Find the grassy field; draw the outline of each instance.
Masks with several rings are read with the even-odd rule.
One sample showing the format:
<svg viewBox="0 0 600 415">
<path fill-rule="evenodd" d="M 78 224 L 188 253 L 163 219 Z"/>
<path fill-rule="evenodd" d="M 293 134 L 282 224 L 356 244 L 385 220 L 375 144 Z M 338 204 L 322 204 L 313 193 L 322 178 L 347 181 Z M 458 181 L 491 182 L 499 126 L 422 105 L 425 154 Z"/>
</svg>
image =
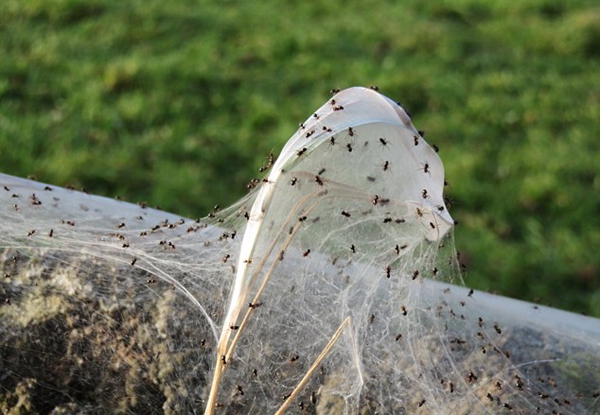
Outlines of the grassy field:
<svg viewBox="0 0 600 415">
<path fill-rule="evenodd" d="M 147 202 L 186 216 L 201 217 L 215 204 L 228 205 L 246 192 L 245 186 L 272 150 L 277 152 L 302 121 L 328 98 L 328 89 L 377 84 L 383 93 L 401 102 L 412 113 L 415 126 L 426 131 L 428 141 L 439 145 L 449 181 L 453 215 L 460 223 L 456 230 L 456 243 L 469 270 L 464 278 L 469 286 L 600 316 L 600 7 L 595 0 L 455 1 L 353 1 L 337 2 L 219 1 L 5 0 L 0 15 L 0 171 L 56 184 L 83 187 L 93 193 Z"/>
</svg>

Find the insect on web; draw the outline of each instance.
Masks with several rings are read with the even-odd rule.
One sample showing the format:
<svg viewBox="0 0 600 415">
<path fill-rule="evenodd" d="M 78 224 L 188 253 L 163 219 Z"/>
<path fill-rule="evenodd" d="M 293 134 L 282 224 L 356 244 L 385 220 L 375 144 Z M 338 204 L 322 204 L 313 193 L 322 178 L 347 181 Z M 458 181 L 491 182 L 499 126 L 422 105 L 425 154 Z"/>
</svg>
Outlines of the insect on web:
<svg viewBox="0 0 600 415">
<path fill-rule="evenodd" d="M 10 304 L 0 307 L 6 380 L 3 400 L 13 405 L 24 402 L 35 408 L 64 408 L 89 412 L 170 413 L 456 414 L 481 413 L 598 413 L 598 321 L 591 319 L 584 324 L 587 337 L 542 323 L 543 317 L 564 318 L 559 312 L 514 302 L 509 308 L 498 304 L 508 300 L 463 289 L 452 238 L 453 221 L 443 201 L 444 170 L 439 157 L 413 125 L 403 108 L 372 89 L 352 88 L 336 94 L 304 123 L 284 148 L 263 182 L 233 207 L 196 221 L 146 208 L 3 176 L 1 237 L 4 279 L 0 288 Z M 572 367 L 581 369 L 574 380 Z"/>
</svg>

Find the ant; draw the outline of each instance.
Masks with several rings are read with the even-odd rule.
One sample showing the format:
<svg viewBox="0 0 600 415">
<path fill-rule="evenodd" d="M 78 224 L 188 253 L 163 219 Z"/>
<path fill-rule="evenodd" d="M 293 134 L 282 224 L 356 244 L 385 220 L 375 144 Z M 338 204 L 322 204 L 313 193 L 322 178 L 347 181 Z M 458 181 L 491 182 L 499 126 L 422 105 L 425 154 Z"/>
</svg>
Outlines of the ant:
<svg viewBox="0 0 600 415">
<path fill-rule="evenodd" d="M 423 173 L 429 174 L 430 172 L 429 168 L 431 167 L 429 165 L 426 161 L 423 166 L 423 169 L 421 169 L 425 172 Z"/>
<path fill-rule="evenodd" d="M 394 250 L 397 255 L 399 255 L 400 251 L 406 249 L 408 245 L 405 244 L 400 246 L 396 244 Z"/>
</svg>

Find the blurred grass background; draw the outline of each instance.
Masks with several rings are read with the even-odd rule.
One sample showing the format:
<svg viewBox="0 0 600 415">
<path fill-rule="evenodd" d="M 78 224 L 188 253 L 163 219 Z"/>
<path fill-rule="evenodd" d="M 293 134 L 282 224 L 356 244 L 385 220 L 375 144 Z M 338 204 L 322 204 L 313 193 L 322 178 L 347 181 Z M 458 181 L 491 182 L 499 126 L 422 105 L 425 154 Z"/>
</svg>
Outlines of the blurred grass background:
<svg viewBox="0 0 600 415">
<path fill-rule="evenodd" d="M 98 194 L 146 202 L 188 217 L 204 216 L 214 204 L 227 205 L 241 197 L 271 150 L 277 153 L 305 118 L 329 97 L 328 90 L 358 85 L 378 85 L 381 92 L 403 103 L 430 143 L 438 143 L 450 185 L 447 190 L 455 203 L 451 210 L 457 221 L 456 244 L 468 269 L 465 279 L 469 286 L 600 317 L 600 6 L 596 0 L 452 1 L 437 0 L 314 2 L 153 0 L 118 2 L 110 0 L 4 0 L 0 17 L 0 171 L 60 185 L 70 184 Z"/>
</svg>

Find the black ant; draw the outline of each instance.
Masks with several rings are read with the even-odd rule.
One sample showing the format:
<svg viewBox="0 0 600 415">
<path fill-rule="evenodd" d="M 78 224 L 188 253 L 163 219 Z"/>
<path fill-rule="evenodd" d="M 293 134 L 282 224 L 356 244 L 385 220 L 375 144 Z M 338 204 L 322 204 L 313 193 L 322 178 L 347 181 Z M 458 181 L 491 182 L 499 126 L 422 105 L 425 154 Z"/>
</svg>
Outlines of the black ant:
<svg viewBox="0 0 600 415">
<path fill-rule="evenodd" d="M 395 246 L 395 250 L 396 254 L 399 254 L 401 250 L 403 250 L 407 248 L 409 246 L 406 244 L 402 244 L 404 245 L 397 245 Z"/>
<path fill-rule="evenodd" d="M 34 205 L 41 205 L 42 203 L 37 197 L 35 194 L 32 194 L 29 199 L 31 204 Z"/>
</svg>

